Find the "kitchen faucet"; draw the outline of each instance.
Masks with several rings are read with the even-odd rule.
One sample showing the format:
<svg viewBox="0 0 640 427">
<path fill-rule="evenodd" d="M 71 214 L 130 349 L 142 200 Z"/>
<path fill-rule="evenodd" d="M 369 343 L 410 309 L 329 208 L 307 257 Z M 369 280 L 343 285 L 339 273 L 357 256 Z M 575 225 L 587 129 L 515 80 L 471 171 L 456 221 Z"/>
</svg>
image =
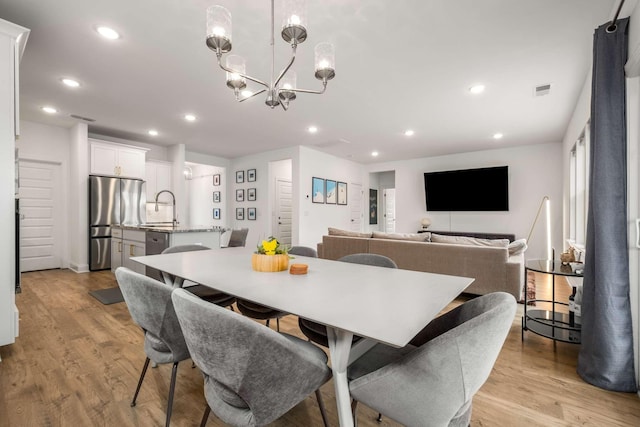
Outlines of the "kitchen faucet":
<svg viewBox="0 0 640 427">
<path fill-rule="evenodd" d="M 172 221 L 174 229 L 178 224 L 176 213 L 176 206 L 175 195 L 169 190 L 162 190 L 156 194 L 155 201 L 155 212 L 158 212 L 158 199 L 160 194 L 165 193 L 165 192 L 170 194 L 172 198 L 173 204 L 173 219 Z"/>
</svg>

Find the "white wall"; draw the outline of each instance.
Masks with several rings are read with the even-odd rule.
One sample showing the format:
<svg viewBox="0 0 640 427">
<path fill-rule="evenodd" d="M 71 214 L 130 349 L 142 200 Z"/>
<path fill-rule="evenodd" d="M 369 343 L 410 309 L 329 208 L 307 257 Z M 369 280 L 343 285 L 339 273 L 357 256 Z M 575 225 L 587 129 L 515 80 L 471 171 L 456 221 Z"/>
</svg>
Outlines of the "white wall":
<svg viewBox="0 0 640 427">
<path fill-rule="evenodd" d="M 443 156 L 377 164 L 368 166 L 370 172 L 395 170 L 396 206 L 396 232 L 415 232 L 421 228 L 420 219 L 428 216 L 432 222 L 430 230 L 514 233 L 517 238 L 526 238 L 543 197 L 547 195 L 551 198 L 552 218 L 552 244 L 558 252 L 562 247 L 562 145 L 558 143 L 549 143 Z M 423 172 L 498 166 L 509 165 L 509 206 L 509 212 L 426 212 Z M 532 236 L 526 258 L 545 258 L 545 243 L 544 222 L 539 220 Z"/>
<path fill-rule="evenodd" d="M 55 194 L 60 196 L 54 202 L 60 209 L 63 220 L 55 224 L 61 236 L 68 236 L 68 219 L 70 215 L 69 191 L 70 185 L 70 129 L 52 126 L 26 121 L 21 121 L 21 138 L 16 142 L 16 146 L 19 150 L 18 157 L 23 160 L 60 164 L 61 170 L 61 188 Z M 69 241 L 66 237 L 57 242 L 61 250 L 60 256 L 62 268 L 69 268 Z"/>
<path fill-rule="evenodd" d="M 225 168 L 221 167 L 198 164 L 190 164 L 193 173 L 192 179 L 186 181 L 188 198 L 189 202 L 187 207 L 190 226 L 210 225 L 226 227 L 230 223 L 229 218 L 226 212 L 228 204 L 227 199 L 227 192 L 224 184 L 228 181 Z M 213 186 L 213 174 L 220 174 L 221 180 L 221 186 Z M 221 199 L 219 203 L 213 203 L 213 192 L 218 190 L 221 194 Z M 221 209 L 221 216 L 219 220 L 213 220 L 213 208 Z"/>
<path fill-rule="evenodd" d="M 316 177 L 349 183 L 356 183 L 361 184 L 365 182 L 365 169 L 363 165 L 344 159 L 339 158 L 307 147 L 300 147 L 300 161 L 298 165 L 294 164 L 294 192 L 296 191 L 295 184 L 299 182 L 299 209 L 301 213 L 299 224 L 299 239 L 297 244 L 305 246 L 315 247 L 327 233 L 327 227 L 350 229 L 350 209 L 348 205 L 326 204 L 313 203 L 311 197 L 312 177 Z M 362 186 L 367 196 L 368 192 L 365 185 Z M 366 196 L 362 207 L 366 207 Z M 351 189 L 347 187 L 347 195 Z"/>
</svg>

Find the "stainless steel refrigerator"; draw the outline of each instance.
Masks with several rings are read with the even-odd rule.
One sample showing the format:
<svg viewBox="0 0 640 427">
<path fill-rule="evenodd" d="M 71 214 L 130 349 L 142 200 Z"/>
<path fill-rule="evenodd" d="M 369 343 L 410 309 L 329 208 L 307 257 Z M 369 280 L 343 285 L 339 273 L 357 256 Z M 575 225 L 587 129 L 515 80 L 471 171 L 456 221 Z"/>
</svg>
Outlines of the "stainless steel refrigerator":
<svg viewBox="0 0 640 427">
<path fill-rule="evenodd" d="M 111 265 L 111 226 L 115 224 L 124 225 L 139 225 L 145 222 L 145 210 L 146 198 L 144 180 L 97 176 L 89 176 L 89 267 L 91 271 L 109 269 Z"/>
</svg>

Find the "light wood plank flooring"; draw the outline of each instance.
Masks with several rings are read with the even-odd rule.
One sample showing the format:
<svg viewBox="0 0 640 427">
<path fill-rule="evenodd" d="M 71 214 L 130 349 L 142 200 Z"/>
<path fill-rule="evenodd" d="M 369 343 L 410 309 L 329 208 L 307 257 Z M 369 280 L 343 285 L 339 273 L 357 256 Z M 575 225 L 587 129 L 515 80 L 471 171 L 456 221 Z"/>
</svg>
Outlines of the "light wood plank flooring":
<svg viewBox="0 0 640 427">
<path fill-rule="evenodd" d="M 141 330 L 132 323 L 125 304 L 103 305 L 88 295 L 88 291 L 116 286 L 111 272 L 78 274 L 64 269 L 23 274 L 23 292 L 16 297 L 21 316 L 20 336 L 14 345 L 0 347 L 0 426 L 163 426 L 171 366 L 163 365 L 148 372 L 135 408 L 129 405 L 144 359 Z M 527 332 L 522 342 L 520 328 L 522 305 L 519 310 L 492 375 L 474 399 L 472 426 L 640 426 L 640 400 L 636 394 L 607 392 L 583 382 L 576 373 L 577 345 L 557 343 Z M 187 362 L 180 364 L 172 420 L 172 426 L 198 426 L 205 405 L 201 373 Z M 273 425 L 280 426 L 322 426 L 315 399 L 312 395 Z M 322 389 L 332 426 L 338 424 L 334 398 L 333 383 L 329 382 Z M 360 426 L 377 426 L 374 412 L 360 404 L 359 421 Z M 287 316 L 281 323 L 281 330 L 300 336 L 295 316 Z M 538 288 L 541 293 L 548 289 L 548 280 L 541 276 Z M 222 422 L 212 415 L 207 426 L 223 426 Z M 383 426 L 398 425 L 385 418 Z"/>
</svg>

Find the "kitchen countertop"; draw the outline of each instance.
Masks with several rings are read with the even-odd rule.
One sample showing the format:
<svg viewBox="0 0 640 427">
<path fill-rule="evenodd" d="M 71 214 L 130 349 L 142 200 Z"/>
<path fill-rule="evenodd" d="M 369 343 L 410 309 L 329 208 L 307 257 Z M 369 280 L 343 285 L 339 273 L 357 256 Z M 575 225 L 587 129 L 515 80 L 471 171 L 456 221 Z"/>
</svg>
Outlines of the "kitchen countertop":
<svg viewBox="0 0 640 427">
<path fill-rule="evenodd" d="M 143 224 L 139 225 L 112 225 L 113 228 L 117 228 L 129 230 L 150 231 L 169 233 L 207 232 L 218 232 L 222 233 L 230 229 L 218 226 L 209 226 L 205 225 L 197 226 L 186 226 L 178 225 L 175 227 L 169 224 Z"/>
</svg>

